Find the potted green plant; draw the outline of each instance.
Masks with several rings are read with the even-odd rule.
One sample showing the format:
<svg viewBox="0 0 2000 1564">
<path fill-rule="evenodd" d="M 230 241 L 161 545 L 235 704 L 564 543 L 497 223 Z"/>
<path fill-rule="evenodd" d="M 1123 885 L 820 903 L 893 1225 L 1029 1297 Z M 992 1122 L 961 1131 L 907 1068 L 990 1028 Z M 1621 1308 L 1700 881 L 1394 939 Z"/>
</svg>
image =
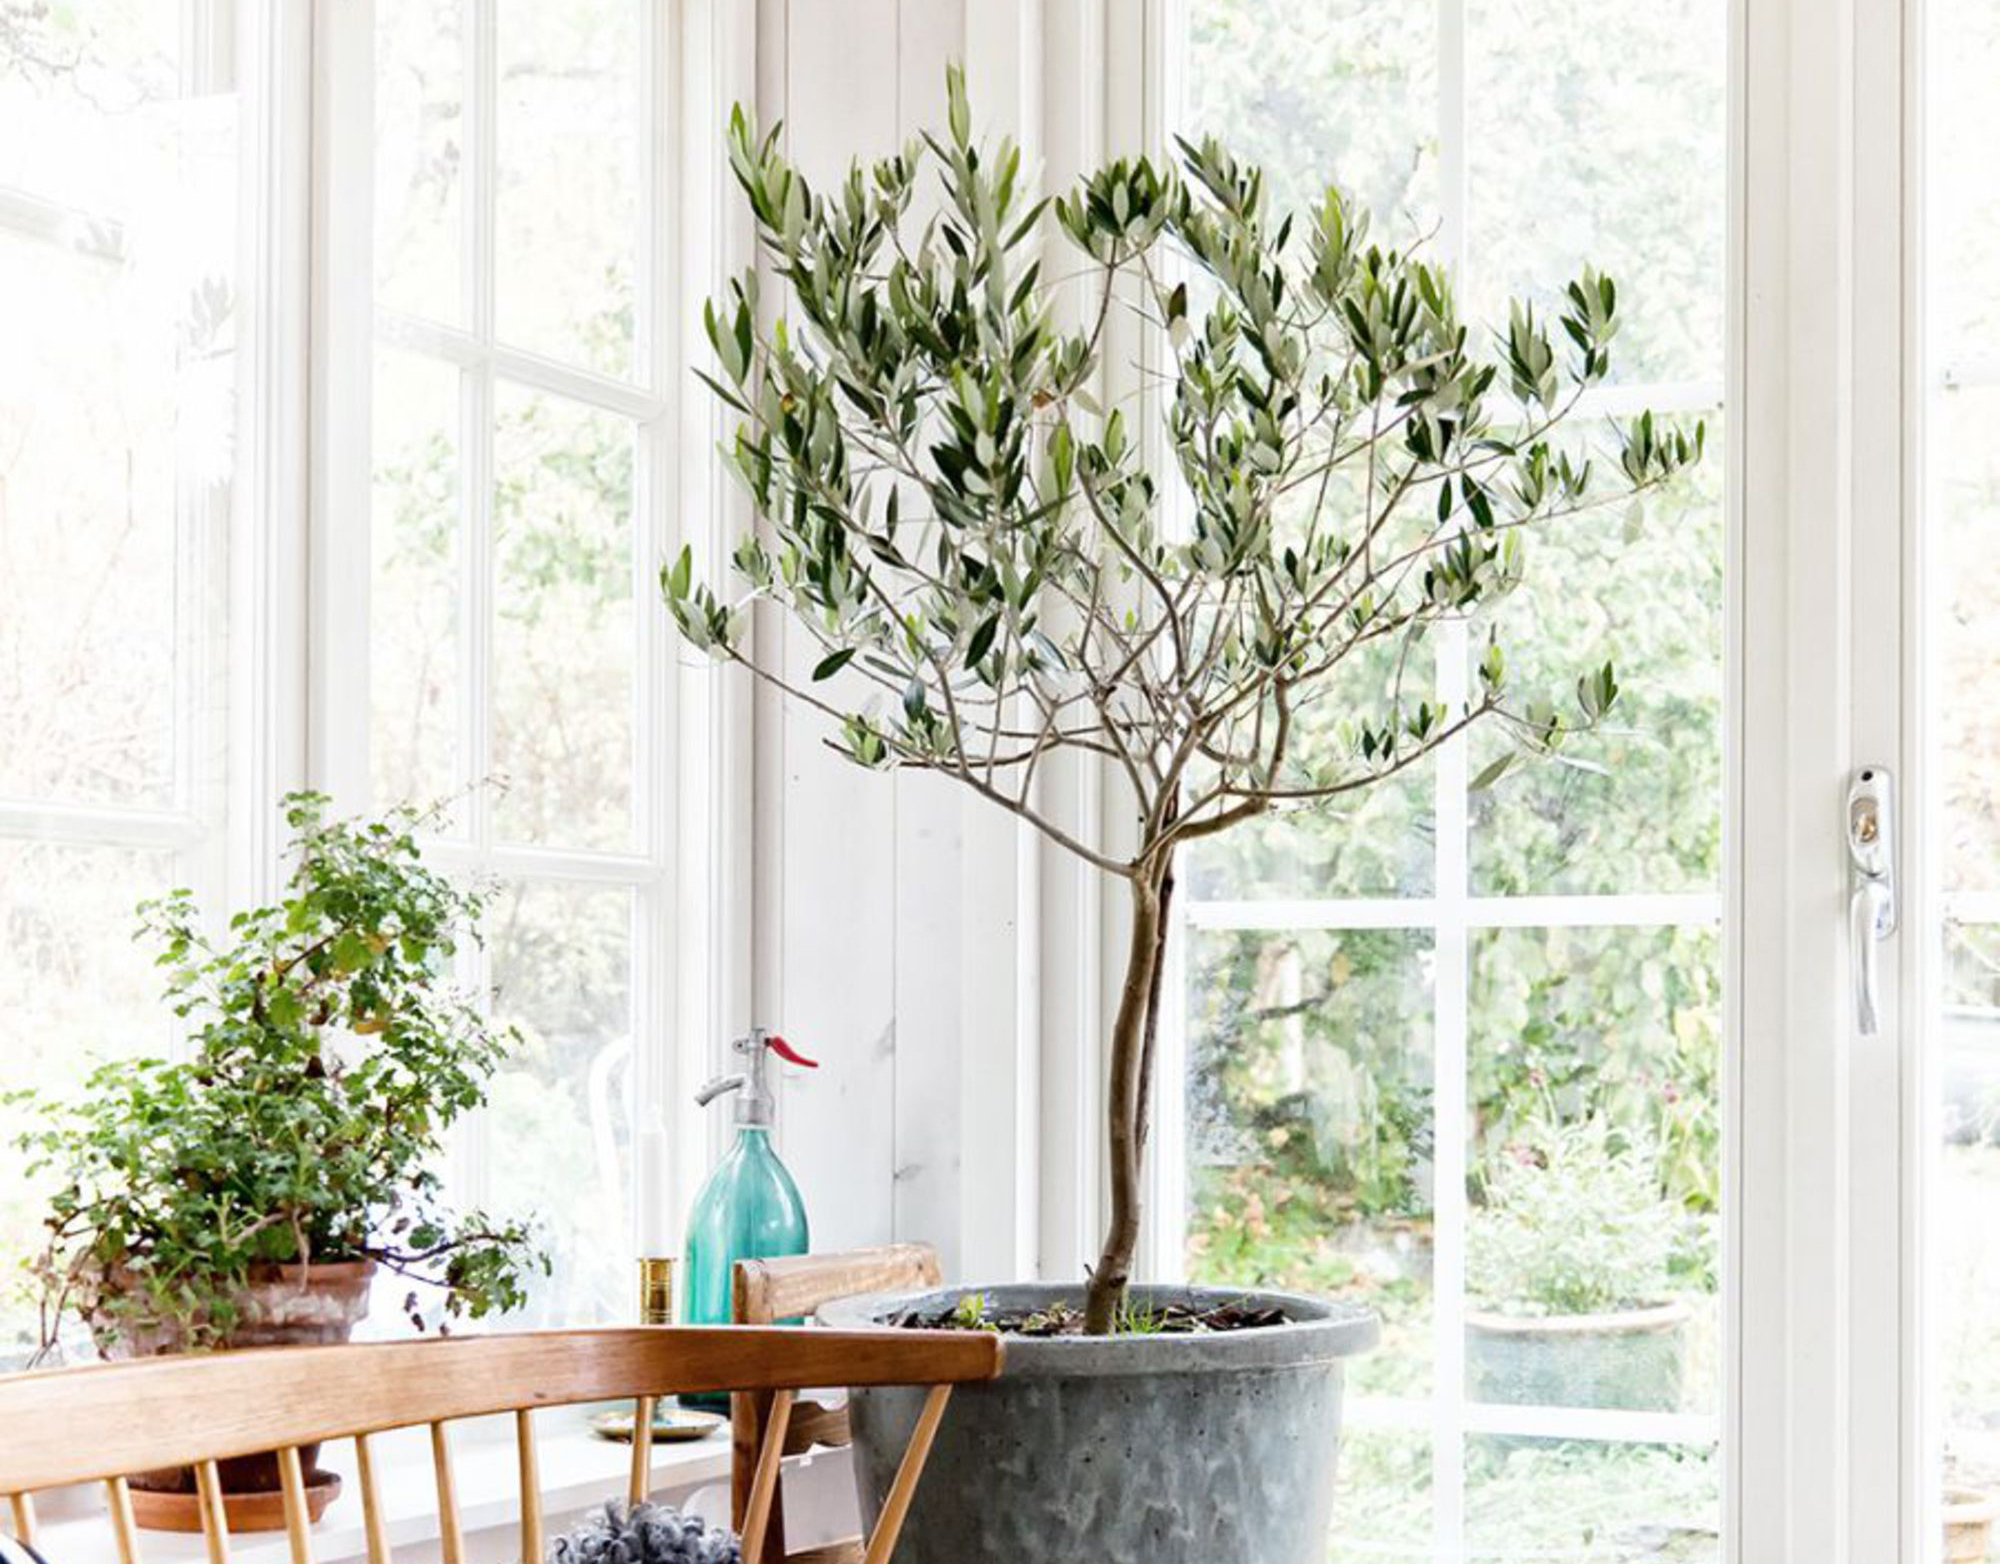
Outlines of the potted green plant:
<svg viewBox="0 0 2000 1564">
<path fill-rule="evenodd" d="M 1996 1518 L 2000 1518 L 2000 1484 L 1993 1481 L 1991 1464 L 1969 1462 L 1948 1446 L 1945 1452 L 1941 1512 L 1944 1564 L 1981 1564 L 1988 1558 L 1991 1536 Z"/>
<path fill-rule="evenodd" d="M 36 1099 L 37 1122 L 20 1137 L 33 1175 L 50 1181 L 46 1247 L 37 1259 L 45 1352 L 73 1317 L 108 1357 L 348 1339 L 381 1272 L 411 1280 L 403 1307 L 418 1327 L 520 1305 L 528 1270 L 546 1266 L 523 1223 L 448 1210 L 436 1168 L 449 1126 L 478 1103 L 511 1038 L 440 981 L 459 940 L 475 934 L 482 903 L 421 863 L 411 810 L 369 823 L 328 820 L 323 796 L 299 792 L 284 801 L 296 861 L 283 899 L 230 917 L 225 940 L 211 941 L 191 894 L 182 890 L 141 906 L 142 936 L 156 941 L 171 1003 L 190 1029 L 185 1057 L 105 1063 L 69 1102 Z M 259 1456 L 222 1464 L 232 1525 L 280 1526 L 275 1460 Z M 144 1524 L 198 1528 L 191 1473 L 166 1471 L 141 1480 L 134 1502 Z M 337 1490 L 337 1479 L 315 1472 L 306 1454 L 316 1514 Z"/>
<path fill-rule="evenodd" d="M 1461 322 L 1444 267 L 1370 238 L 1369 221 L 1338 189 L 1297 215 L 1268 210 L 1263 175 L 1213 141 L 1109 164 L 1051 203 L 1032 197 L 1017 147 L 976 142 L 961 72 L 950 73 L 947 126 L 821 192 L 738 110 L 727 145 L 784 308 L 766 310 L 753 272 L 707 309 L 714 391 L 735 417 L 727 452 L 759 521 L 732 554 L 733 588 L 699 579 L 687 551 L 662 569 L 662 591 L 685 645 L 746 669 L 826 718 L 830 742 L 863 767 L 937 772 L 1024 820 L 1122 889 L 1130 934 L 1107 1046 L 1108 1219 L 1097 1262 L 1076 1286 L 979 1287 L 971 1324 L 1012 1331 L 1007 1375 L 956 1402 L 903 1541 L 904 1564 L 1081 1557 L 1294 1562 L 1319 1556 L 1327 1530 L 1343 1358 L 1373 1340 L 1372 1315 L 1304 1297 L 1131 1287 L 1175 866 L 1192 845 L 1272 812 L 1335 803 L 1410 769 L 1477 722 L 1505 726 L 1525 752 L 1545 752 L 1602 717 L 1617 693 L 1608 663 L 1581 671 L 1572 708 L 1512 695 L 1505 647 L 1489 636 L 1471 659 L 1469 699 L 1448 705 L 1427 694 L 1428 632 L 1497 601 L 1522 578 L 1530 535 L 1551 521 L 1661 485 L 1699 456 L 1702 435 L 1641 415 L 1614 427 L 1601 459 L 1555 434 L 1580 397 L 1606 378 L 1618 317 L 1614 284 L 1586 271 L 1548 311 L 1520 303 L 1491 340 Z M 869 1500 L 917 1410 L 907 1396 L 864 1394 L 853 1405 Z M 1118 792 L 1099 820 L 1069 817 L 1040 785 L 1058 753 L 1101 766 Z M 782 610 L 813 649 L 802 663 L 760 657 L 749 631 L 756 603 Z M 963 1320 L 963 1292 L 842 1308 L 841 1319 Z M 1151 392 L 1133 407 L 1108 396 L 1102 369 L 1139 362 Z"/>
<path fill-rule="evenodd" d="M 1673 1296 L 1673 1264 L 1686 1236 L 1686 1218 L 1663 1193 L 1655 1159 L 1617 1135 L 1599 1117 L 1545 1126 L 1505 1148 L 1485 1174 L 1485 1201 L 1473 1210 L 1467 1234 L 1467 1292 L 1479 1303 L 1466 1316 L 1467 1382 L 1473 1397 L 1487 1402 L 1645 1410 L 1680 1409 L 1689 1305 Z"/>
</svg>

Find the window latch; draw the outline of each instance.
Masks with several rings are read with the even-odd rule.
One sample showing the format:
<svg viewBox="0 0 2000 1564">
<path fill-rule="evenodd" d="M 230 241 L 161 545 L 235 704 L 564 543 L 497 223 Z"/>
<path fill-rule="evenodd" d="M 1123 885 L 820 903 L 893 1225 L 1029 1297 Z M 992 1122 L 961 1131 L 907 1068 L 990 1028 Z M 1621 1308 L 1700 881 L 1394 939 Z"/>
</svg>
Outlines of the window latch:
<svg viewBox="0 0 2000 1564">
<path fill-rule="evenodd" d="M 1856 1032 L 1865 1037 L 1879 1033 L 1879 946 L 1895 932 L 1898 919 L 1894 847 L 1894 789 L 1892 773 L 1879 765 L 1859 769 L 1849 787 L 1846 812 L 1846 834 L 1850 865 L 1849 941 Z"/>
</svg>

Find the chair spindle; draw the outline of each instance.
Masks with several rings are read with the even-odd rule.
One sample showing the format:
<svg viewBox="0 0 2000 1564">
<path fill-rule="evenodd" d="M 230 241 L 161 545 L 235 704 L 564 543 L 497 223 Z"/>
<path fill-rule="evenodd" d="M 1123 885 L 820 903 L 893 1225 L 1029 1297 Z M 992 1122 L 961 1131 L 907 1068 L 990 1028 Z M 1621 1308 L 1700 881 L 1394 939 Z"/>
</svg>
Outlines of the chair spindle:
<svg viewBox="0 0 2000 1564">
<path fill-rule="evenodd" d="M 521 1513 L 521 1564 L 541 1564 L 544 1554 L 543 1521 L 536 1449 L 533 1435 L 531 1410 L 523 1408 L 516 1411 L 516 1427 Z"/>
<path fill-rule="evenodd" d="M 464 1564 L 464 1546 L 446 1425 L 441 1422 L 432 1422 L 430 1428 L 438 1502 L 440 1533 L 440 1551 L 442 1564 Z"/>
<path fill-rule="evenodd" d="M 931 1387 L 868 1544 L 863 1564 L 886 1564 L 896 1544 L 953 1388 L 950 1384 L 938 1384 Z"/>
<path fill-rule="evenodd" d="M 121 1564 L 141 1564 L 136 1525 L 127 1479 L 122 1476 L 106 1480 L 107 1507 L 112 1523 Z"/>
<path fill-rule="evenodd" d="M 766 1532 L 779 1478 L 787 1430 L 796 1392 L 785 1388 L 773 1395 L 747 1507 L 741 1541 L 743 1560 L 757 1561 L 762 1559 Z"/>
<path fill-rule="evenodd" d="M 652 1434 L 656 1397 L 642 1396 L 637 1399 L 634 1416 L 630 1473 L 628 1485 L 628 1504 L 634 1506 L 644 1502 L 650 1489 Z"/>
<path fill-rule="evenodd" d="M 218 1466 L 215 1460 L 209 1459 L 195 1464 L 198 1505 L 207 1552 L 208 1564 L 229 1564 L 230 1550 L 227 1518 Z"/>
<path fill-rule="evenodd" d="M 300 1453 L 296 1446 L 287 1446 L 277 1452 L 285 1522 L 292 1564 L 313 1564 L 313 1552 L 310 1531 L 310 1515 Z"/>
<path fill-rule="evenodd" d="M 393 1564 L 376 1482 L 370 1436 L 365 1433 L 354 1436 L 357 1469 L 364 1519 L 364 1526 L 369 1564 Z"/>
</svg>

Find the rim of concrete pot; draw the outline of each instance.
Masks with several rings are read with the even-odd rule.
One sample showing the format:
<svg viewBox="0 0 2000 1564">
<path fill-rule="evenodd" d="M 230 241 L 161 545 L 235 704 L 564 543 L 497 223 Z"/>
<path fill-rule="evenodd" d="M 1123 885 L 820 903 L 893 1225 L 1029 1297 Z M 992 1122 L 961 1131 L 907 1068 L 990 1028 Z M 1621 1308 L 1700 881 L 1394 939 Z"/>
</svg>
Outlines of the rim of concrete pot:
<svg viewBox="0 0 2000 1564">
<path fill-rule="evenodd" d="M 1280 1308 L 1288 1316 L 1284 1323 L 1208 1333 L 1137 1333 L 1108 1337 L 1002 1335 L 1007 1350 L 1002 1378 L 1146 1375 L 1288 1368 L 1343 1359 L 1373 1348 L 1381 1334 L 1378 1316 L 1365 1306 L 1285 1291 L 1162 1284 L 1133 1284 L 1132 1297 L 1148 1306 L 1179 1305 L 1206 1309 L 1233 1302 L 1259 1309 Z M 948 1310 L 969 1295 L 983 1295 L 990 1309 L 1044 1308 L 1060 1300 L 1082 1306 L 1082 1284 L 1012 1283 L 960 1286 L 859 1296 L 830 1303 L 816 1313 L 821 1324 L 840 1329 L 898 1328 L 912 1312 L 930 1314 Z"/>
</svg>

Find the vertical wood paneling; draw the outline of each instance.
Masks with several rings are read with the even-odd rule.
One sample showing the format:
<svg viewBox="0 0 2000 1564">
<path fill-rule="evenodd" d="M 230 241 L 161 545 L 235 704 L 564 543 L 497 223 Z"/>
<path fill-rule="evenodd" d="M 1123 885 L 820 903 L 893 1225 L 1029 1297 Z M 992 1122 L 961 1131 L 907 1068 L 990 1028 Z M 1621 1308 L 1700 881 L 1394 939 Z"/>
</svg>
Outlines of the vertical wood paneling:
<svg viewBox="0 0 2000 1564">
<path fill-rule="evenodd" d="M 964 891 L 965 860 L 962 847 L 963 789 L 947 779 L 908 773 L 896 779 L 896 885 L 897 965 L 894 997 L 899 1040 L 895 1104 L 893 1236 L 934 1244 L 946 1278 L 966 1276 L 958 1227 L 963 1165 L 958 1117 L 963 1040 L 959 1000 L 966 981 L 965 952 L 959 919 L 951 915 Z"/>
<path fill-rule="evenodd" d="M 1012 9 L 1013 0 L 940 0 L 893 0 L 898 14 L 899 34 L 898 62 L 898 110 L 900 138 L 907 139 L 925 126 L 943 126 L 946 112 L 945 74 L 948 63 L 965 60 L 968 25 L 965 5 Z"/>
<path fill-rule="evenodd" d="M 956 1221 L 960 1255 L 968 1277 L 1010 1278 L 1035 1275 L 1039 1248 L 1039 1147 L 1041 1063 L 1040 840 L 1032 828 L 975 797 L 965 798 L 959 932 L 965 954 L 960 995 L 960 1069 L 954 1117 L 962 1168 Z M 1024 168 L 1031 182 L 1047 176 L 1042 156 L 1042 0 L 1006 0 L 966 8 L 962 48 L 976 131 L 986 138 L 1012 137 L 1026 148 Z"/>
<path fill-rule="evenodd" d="M 1037 1265 L 1036 1129 L 1041 1116 L 1040 848 L 1004 814 L 937 778 L 868 776 L 827 751 L 822 720 L 765 698 L 756 721 L 758 1019 L 786 1028 L 825 1064 L 816 1076 L 788 1071 L 781 1085 L 783 1150 L 808 1199 L 815 1249 L 911 1238 L 938 1246 L 946 1274 L 1029 1275 Z M 1015 133 L 1038 154 L 1043 36 L 1040 0 L 760 0 L 759 104 L 764 121 L 785 120 L 791 154 L 823 189 L 853 155 L 877 156 L 944 118 L 946 64 L 966 61 L 982 134 Z M 762 629 L 798 676 L 818 659 L 803 634 L 770 621 Z"/>
<path fill-rule="evenodd" d="M 827 747 L 825 721 L 812 711 L 785 710 L 779 720 L 784 812 L 780 858 L 783 903 L 777 922 L 781 967 L 777 1014 L 760 1018 L 791 1033 L 823 1066 L 818 1072 L 786 1072 L 781 1085 L 783 1153 L 805 1195 L 816 1249 L 884 1242 L 892 1236 L 895 1091 L 895 786 L 844 761 Z M 899 30 L 895 0 L 814 0 L 789 6 L 786 22 L 783 116 L 792 157 L 821 189 L 837 181 L 852 156 L 882 156 L 898 139 L 895 80 Z M 821 654 L 802 630 L 785 628 L 784 665 L 803 683 Z"/>
</svg>

